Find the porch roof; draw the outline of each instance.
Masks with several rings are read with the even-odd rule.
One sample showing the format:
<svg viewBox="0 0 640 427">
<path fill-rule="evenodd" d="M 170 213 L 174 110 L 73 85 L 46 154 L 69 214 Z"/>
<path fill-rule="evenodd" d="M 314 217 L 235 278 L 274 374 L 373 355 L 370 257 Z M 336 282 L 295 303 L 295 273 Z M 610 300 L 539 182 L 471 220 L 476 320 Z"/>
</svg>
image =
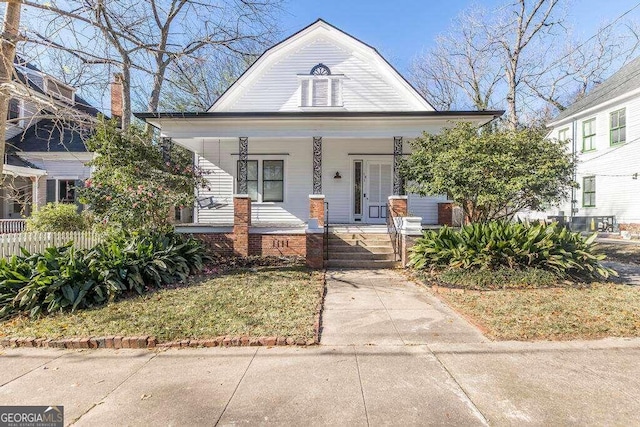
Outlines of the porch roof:
<svg viewBox="0 0 640 427">
<path fill-rule="evenodd" d="M 161 130 L 161 136 L 172 138 L 182 145 L 194 150 L 207 139 L 247 137 L 272 138 L 309 138 L 315 136 L 349 138 L 387 138 L 397 136 L 412 138 L 420 136 L 424 131 L 433 133 L 438 132 L 453 121 L 468 121 L 480 126 L 487 124 L 505 112 L 501 110 L 473 111 L 345 111 L 316 111 L 246 112 L 189 112 L 135 113 L 136 117 Z"/>
</svg>

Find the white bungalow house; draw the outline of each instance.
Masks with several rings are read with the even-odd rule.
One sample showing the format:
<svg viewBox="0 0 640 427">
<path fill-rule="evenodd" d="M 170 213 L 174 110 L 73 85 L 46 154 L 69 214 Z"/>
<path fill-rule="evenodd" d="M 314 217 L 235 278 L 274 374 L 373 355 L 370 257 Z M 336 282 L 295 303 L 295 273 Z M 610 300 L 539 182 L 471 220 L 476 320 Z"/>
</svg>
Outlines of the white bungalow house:
<svg viewBox="0 0 640 427">
<path fill-rule="evenodd" d="M 559 213 L 572 221 L 575 228 L 590 231 L 630 230 L 637 234 L 640 230 L 640 199 L 634 196 L 640 191 L 640 142 L 640 57 L 622 68 L 581 99 L 562 112 L 548 124 L 551 137 L 570 141 L 572 152 L 576 154 L 578 161 L 576 180 L 581 188 L 574 190 L 572 198 L 561 205 Z"/>
<path fill-rule="evenodd" d="M 237 203 L 245 194 L 250 201 L 250 221 L 249 234 L 290 233 L 304 228 L 310 218 L 318 219 L 320 223 L 360 225 L 386 224 L 389 198 L 404 201 L 403 214 L 418 217 L 423 224 L 438 224 L 438 203 L 447 202 L 446 196 L 434 197 L 404 196 L 403 183 L 397 171 L 398 160 L 409 152 L 409 141 L 424 132 L 438 132 L 453 121 L 467 120 L 481 126 L 501 115 L 503 111 L 437 111 L 372 47 L 322 20 L 318 20 L 269 49 L 205 112 L 137 113 L 138 117 L 160 129 L 161 136 L 193 151 L 198 165 L 209 172 L 209 188 L 199 192 L 193 219 L 199 232 L 224 233 L 238 253 L 238 225 L 245 208 Z M 262 254 L 268 248 L 299 246 L 290 241 L 270 239 L 268 244 L 262 237 Z M 318 203 L 328 203 L 328 217 L 324 218 Z"/>
<path fill-rule="evenodd" d="M 17 57 L 14 62 L 16 80 L 20 81 L 24 94 L 10 98 L 6 131 L 6 146 L 3 170 L 3 184 L 0 190 L 0 233 L 21 231 L 24 225 L 23 219 L 39 207 L 49 202 L 77 203 L 76 188 L 90 176 L 91 169 L 85 165 L 93 156 L 86 148 L 84 141 L 88 135 L 85 128 L 74 125 L 72 121 L 54 119 L 49 111 L 53 105 L 69 112 L 69 117 L 96 117 L 99 111 L 78 95 L 76 89 L 43 72 L 33 65 Z"/>
</svg>

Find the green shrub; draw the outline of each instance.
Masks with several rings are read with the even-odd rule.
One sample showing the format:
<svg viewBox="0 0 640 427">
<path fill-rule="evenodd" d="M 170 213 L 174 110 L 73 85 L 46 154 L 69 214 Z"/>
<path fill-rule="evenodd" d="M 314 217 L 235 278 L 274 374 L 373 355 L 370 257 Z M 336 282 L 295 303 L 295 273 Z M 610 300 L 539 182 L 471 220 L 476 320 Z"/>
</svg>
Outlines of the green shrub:
<svg viewBox="0 0 640 427">
<path fill-rule="evenodd" d="M 61 232 L 90 230 L 92 226 L 93 220 L 88 212 L 78 212 L 78 208 L 75 204 L 59 203 L 49 203 L 44 206 L 36 210 L 27 220 L 27 231 Z"/>
<path fill-rule="evenodd" d="M 166 235 L 121 235 L 111 237 L 90 250 L 75 250 L 70 243 L 60 248 L 48 248 L 41 254 L 30 254 L 24 250 L 22 256 L 14 256 L 10 260 L 0 259 L 0 320 L 24 312 L 32 316 L 66 310 L 72 311 L 101 305 L 131 291 L 141 295 L 150 289 L 184 280 L 190 274 L 201 270 L 208 259 L 201 244 L 197 240 L 174 234 Z"/>
<path fill-rule="evenodd" d="M 448 227 L 444 227 L 436 231 L 426 231 L 411 250 L 410 263 L 414 268 L 421 269 L 431 266 L 440 267 L 495 270 L 502 266 L 513 269 L 522 268 L 536 268 L 552 272 L 562 278 L 590 279 L 605 278 L 616 272 L 599 264 L 606 256 L 596 253 L 595 234 L 586 239 L 580 235 L 556 224 L 546 225 L 497 221 L 486 223 L 477 223 L 465 226 L 458 231 Z"/>
</svg>

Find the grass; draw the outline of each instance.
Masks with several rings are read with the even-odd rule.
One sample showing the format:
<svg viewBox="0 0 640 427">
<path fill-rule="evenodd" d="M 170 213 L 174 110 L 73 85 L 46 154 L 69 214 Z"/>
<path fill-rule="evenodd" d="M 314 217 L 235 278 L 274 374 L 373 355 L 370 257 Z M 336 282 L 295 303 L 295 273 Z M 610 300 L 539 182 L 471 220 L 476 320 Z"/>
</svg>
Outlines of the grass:
<svg viewBox="0 0 640 427">
<path fill-rule="evenodd" d="M 538 288 L 553 287 L 557 286 L 558 282 L 557 276 L 551 272 L 539 269 L 532 268 L 526 269 L 511 269 L 503 267 L 495 270 L 450 269 L 443 271 L 437 275 L 438 280 L 447 286 L 467 289 L 480 290 L 503 289 Z"/>
<path fill-rule="evenodd" d="M 182 339 L 203 339 L 226 335 L 251 336 L 284 336 L 308 339 L 313 338 L 315 317 L 323 287 L 321 274 L 302 268 L 285 268 L 279 267 L 229 273 L 183 287 L 163 290 L 142 296 L 119 301 L 100 308 L 72 313 L 64 313 L 33 319 L 19 317 L 0 324 L 0 335 L 20 337 L 35 337 L 58 338 L 119 335 L 124 336 L 134 336 L 145 335 L 154 336 L 161 342 Z"/>
<path fill-rule="evenodd" d="M 607 261 L 615 261 L 625 263 L 640 264 L 640 245 L 625 243 L 598 243 L 598 247 L 599 251 L 607 255 Z"/>
<path fill-rule="evenodd" d="M 478 325 L 489 338 L 497 340 L 550 340 L 595 339 L 606 337 L 627 337 L 640 336 L 640 289 L 636 287 L 606 283 L 595 283 L 582 287 L 570 287 L 547 289 L 539 289 L 484 291 L 476 291 L 460 293 L 444 293 L 440 296 L 451 306 Z"/>
</svg>

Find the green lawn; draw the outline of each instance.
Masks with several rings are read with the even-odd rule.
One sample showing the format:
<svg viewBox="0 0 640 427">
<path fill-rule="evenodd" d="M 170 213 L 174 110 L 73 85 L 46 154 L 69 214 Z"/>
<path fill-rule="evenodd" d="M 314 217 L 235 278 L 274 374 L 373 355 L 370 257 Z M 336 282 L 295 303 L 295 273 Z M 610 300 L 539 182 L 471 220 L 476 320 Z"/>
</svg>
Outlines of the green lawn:
<svg viewBox="0 0 640 427">
<path fill-rule="evenodd" d="M 121 335 L 126 336 L 153 335 L 161 342 L 183 339 L 205 339 L 223 335 L 256 336 L 283 336 L 308 339 L 314 338 L 314 322 L 323 289 L 322 273 L 301 268 L 271 267 L 250 271 L 232 272 L 183 287 L 163 290 L 142 296 L 119 301 L 97 309 L 53 315 L 36 319 L 21 317 L 0 324 L 0 335 L 15 337 L 58 338 Z"/>
<path fill-rule="evenodd" d="M 640 288 L 631 286 L 606 283 L 596 283 L 582 288 L 570 287 L 544 289 L 469 291 L 462 293 L 445 293 L 439 294 L 448 304 L 478 325 L 489 338 L 499 340 L 547 340 L 592 339 L 607 337 L 629 337 L 640 336 Z"/>
</svg>

